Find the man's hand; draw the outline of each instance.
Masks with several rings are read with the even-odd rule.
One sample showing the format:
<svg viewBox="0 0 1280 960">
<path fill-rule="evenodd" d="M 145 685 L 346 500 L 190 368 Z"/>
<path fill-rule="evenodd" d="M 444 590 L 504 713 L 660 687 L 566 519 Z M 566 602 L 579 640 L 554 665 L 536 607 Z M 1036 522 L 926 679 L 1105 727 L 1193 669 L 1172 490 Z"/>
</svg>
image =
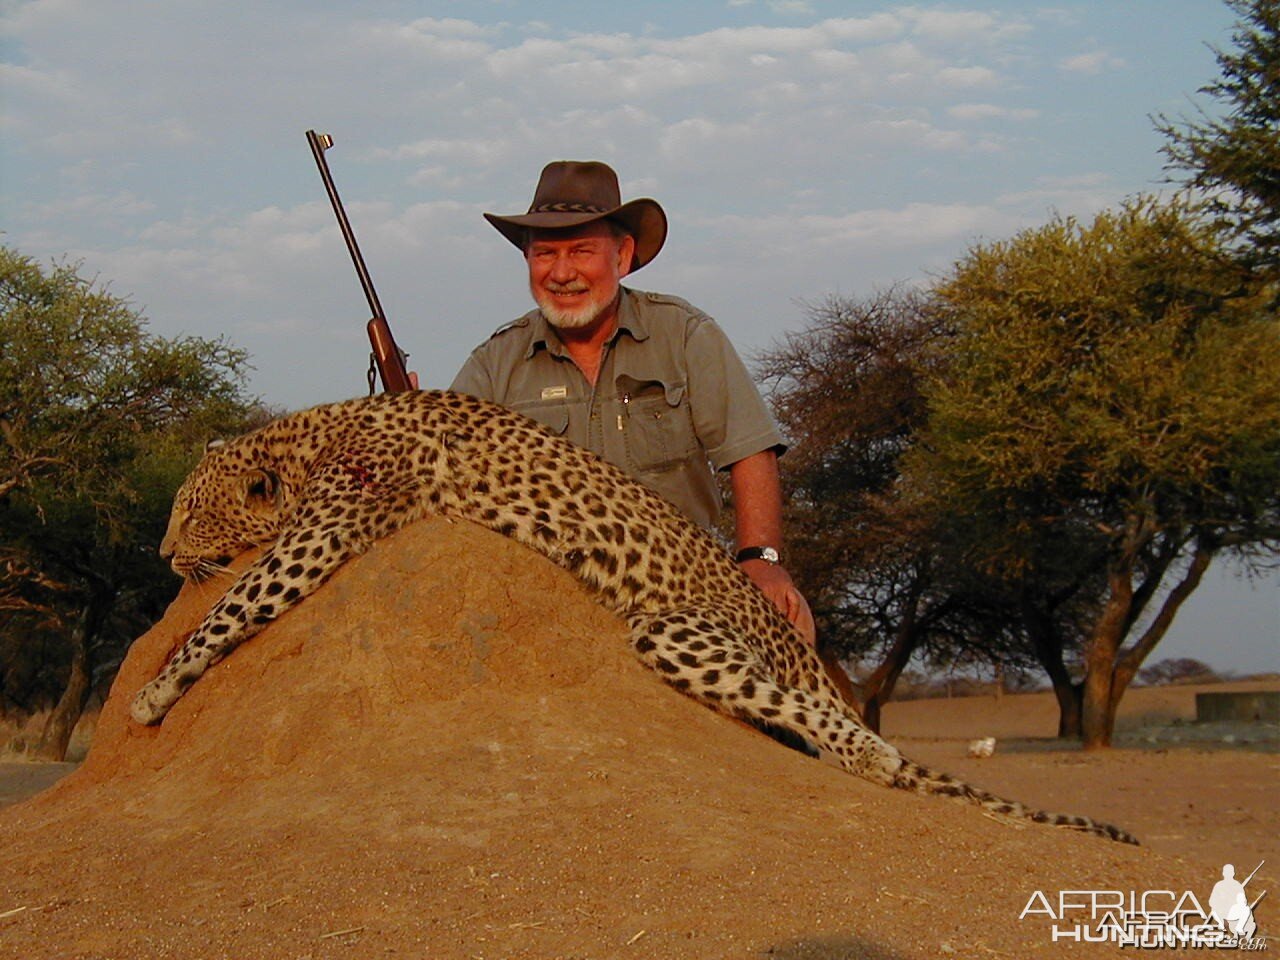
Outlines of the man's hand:
<svg viewBox="0 0 1280 960">
<path fill-rule="evenodd" d="M 816 647 L 816 629 L 812 614 L 806 600 L 795 585 L 787 571 L 782 566 L 762 560 L 747 560 L 741 564 L 742 569 L 798 630 L 811 647 Z"/>
</svg>

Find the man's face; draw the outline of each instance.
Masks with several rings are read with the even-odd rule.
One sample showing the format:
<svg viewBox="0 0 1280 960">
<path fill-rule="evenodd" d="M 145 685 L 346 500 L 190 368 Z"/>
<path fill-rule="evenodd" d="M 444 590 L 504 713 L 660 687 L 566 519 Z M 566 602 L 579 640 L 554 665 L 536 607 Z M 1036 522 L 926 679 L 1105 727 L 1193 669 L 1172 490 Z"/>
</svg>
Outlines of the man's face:
<svg viewBox="0 0 1280 960">
<path fill-rule="evenodd" d="M 598 221 L 577 229 L 535 232 L 528 243 L 526 254 L 532 296 L 550 323 L 559 329 L 576 329 L 590 326 L 614 303 L 622 278 L 629 270 L 634 250 L 634 240 L 631 236 L 616 237 L 608 224 Z"/>
</svg>

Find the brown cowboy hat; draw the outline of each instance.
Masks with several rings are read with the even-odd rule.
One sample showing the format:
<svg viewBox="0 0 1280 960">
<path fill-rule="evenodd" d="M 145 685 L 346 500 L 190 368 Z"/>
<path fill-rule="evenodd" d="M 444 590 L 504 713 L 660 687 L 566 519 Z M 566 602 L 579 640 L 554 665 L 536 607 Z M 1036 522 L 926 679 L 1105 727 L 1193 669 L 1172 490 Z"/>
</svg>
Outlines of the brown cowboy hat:
<svg viewBox="0 0 1280 960">
<path fill-rule="evenodd" d="M 631 270 L 636 270 L 648 263 L 657 255 L 666 238 L 667 224 L 665 213 L 657 202 L 648 198 L 636 199 L 622 204 L 616 172 L 605 163 L 593 161 L 554 161 L 543 168 L 529 211 L 525 215 L 505 216 L 485 213 L 484 217 L 512 243 L 523 250 L 528 229 L 565 229 L 605 219 L 620 223 L 636 240 Z"/>
</svg>

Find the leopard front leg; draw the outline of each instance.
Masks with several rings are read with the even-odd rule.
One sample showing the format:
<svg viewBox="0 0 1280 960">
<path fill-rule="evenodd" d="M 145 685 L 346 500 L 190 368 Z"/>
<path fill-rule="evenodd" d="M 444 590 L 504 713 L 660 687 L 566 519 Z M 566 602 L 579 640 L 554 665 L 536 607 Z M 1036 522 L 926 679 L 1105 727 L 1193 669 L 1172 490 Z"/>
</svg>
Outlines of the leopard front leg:
<svg viewBox="0 0 1280 960">
<path fill-rule="evenodd" d="M 197 629 L 172 656 L 162 671 L 137 694 L 131 705 L 130 714 L 140 724 L 153 724 L 162 719 L 169 709 L 204 672 L 317 587 L 344 560 L 358 551 L 344 545 L 345 538 L 334 535 L 315 545 L 298 542 L 301 531 L 282 538 L 248 568 L 216 604 Z"/>
<path fill-rule="evenodd" d="M 131 705 L 131 715 L 138 723 L 153 724 L 162 719 L 169 709 L 204 672 L 290 607 L 315 590 L 334 569 L 357 551 L 336 533 L 315 544 L 298 542 L 303 532 L 288 533 L 249 567 L 222 597 L 187 641 L 175 652 L 161 672 L 137 694 Z"/>
<path fill-rule="evenodd" d="M 204 637 L 203 624 L 171 658 L 161 672 L 141 689 L 130 705 L 130 715 L 138 724 L 149 725 L 158 723 L 188 688 L 215 662 L 215 649 L 209 645 Z"/>
<path fill-rule="evenodd" d="M 138 723 L 153 724 L 162 719 L 172 705 L 208 669 L 282 613 L 316 590 L 343 562 L 366 551 L 372 543 L 420 515 L 417 490 L 381 485 L 375 497 L 351 487 L 349 472 L 342 466 L 315 480 L 290 527 L 228 590 L 193 634 L 173 656 L 163 670 L 136 695 L 129 712 Z"/>
</svg>

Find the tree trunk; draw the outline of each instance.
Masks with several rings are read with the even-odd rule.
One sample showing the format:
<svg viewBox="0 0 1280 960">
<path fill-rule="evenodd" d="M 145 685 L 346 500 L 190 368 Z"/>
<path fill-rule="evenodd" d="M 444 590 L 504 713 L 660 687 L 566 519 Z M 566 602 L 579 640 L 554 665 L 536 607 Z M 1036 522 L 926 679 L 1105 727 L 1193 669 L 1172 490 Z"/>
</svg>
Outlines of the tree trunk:
<svg viewBox="0 0 1280 960">
<path fill-rule="evenodd" d="M 1057 737 L 1061 739 L 1081 739 L 1083 730 L 1082 723 L 1083 683 L 1073 683 L 1067 675 L 1064 682 L 1054 681 L 1053 689 L 1058 703 L 1059 719 Z"/>
<path fill-rule="evenodd" d="M 859 700 L 848 673 L 844 668 L 837 654 L 820 642 L 817 651 L 819 659 L 828 678 L 841 696 L 852 707 L 858 710 Z"/>
<path fill-rule="evenodd" d="M 880 729 L 881 713 L 882 706 L 890 700 L 897 680 L 911 658 L 918 641 L 914 630 L 900 643 L 896 642 L 880 666 L 864 686 L 863 718 L 869 728 L 878 733 Z"/>
<path fill-rule="evenodd" d="M 921 590 L 917 587 L 912 592 L 896 632 L 894 642 L 882 662 L 863 685 L 863 706 L 862 711 L 864 722 L 872 731 L 879 733 L 882 707 L 891 697 L 897 680 L 909 661 L 919 641 L 916 627 Z"/>
<path fill-rule="evenodd" d="M 1111 744 L 1117 699 L 1113 694 L 1118 653 L 1128 618 L 1132 590 L 1129 570 L 1114 568 L 1109 576 L 1110 590 L 1104 608 L 1085 647 L 1085 675 L 1083 687 L 1082 718 L 1082 737 L 1084 750 L 1109 748 Z"/>
<path fill-rule="evenodd" d="M 1089 750 L 1110 748 L 1114 726 L 1115 701 L 1112 695 L 1113 677 L 1111 662 L 1100 658 L 1090 662 L 1083 688 L 1081 736 L 1084 749 Z"/>
<path fill-rule="evenodd" d="M 1119 702 L 1142 663 L 1166 632 L 1180 607 L 1200 583 L 1216 552 L 1217 546 L 1202 540 L 1198 542 L 1191 561 L 1180 582 L 1173 587 L 1144 635 L 1126 653 L 1120 650 L 1128 631 L 1144 611 L 1140 608 L 1155 595 L 1158 584 L 1144 584 L 1140 596 L 1135 596 L 1133 588 L 1134 564 L 1131 560 L 1114 564 L 1109 574 L 1109 595 L 1102 614 L 1086 647 L 1086 671 L 1082 722 L 1083 745 L 1086 750 L 1110 747 Z M 1170 557 L 1158 568 L 1162 574 L 1174 558 Z M 1135 556 L 1136 550 L 1126 551 L 1126 559 Z"/>
<path fill-rule="evenodd" d="M 879 733 L 881 721 L 881 712 L 882 702 L 878 695 L 864 701 L 862 712 L 863 719 L 868 728 L 874 732 Z M 886 702 L 889 697 L 885 697 Z"/>
<path fill-rule="evenodd" d="M 73 653 L 67 685 L 47 721 L 34 754 L 39 759 L 61 762 L 65 760 L 71 737 L 91 692 L 91 680 L 88 662 L 88 650 L 99 632 L 111 603 L 106 597 L 94 595 L 88 601 L 71 634 Z"/>
<path fill-rule="evenodd" d="M 51 761 L 61 761 L 65 759 L 71 737 L 89 693 L 90 681 L 87 666 L 87 652 L 83 643 L 79 640 L 80 630 L 76 629 L 75 645 L 67 685 L 47 721 L 40 740 L 33 754 L 40 759 Z"/>
<path fill-rule="evenodd" d="M 1113 686 L 1112 696 L 1116 704 L 1149 655 L 1166 633 L 1183 604 L 1198 587 L 1218 550 L 1216 545 L 1200 540 L 1197 544 L 1191 560 L 1180 581 L 1168 592 L 1159 610 L 1143 634 L 1120 658 L 1116 668 L 1116 682 Z"/>
<path fill-rule="evenodd" d="M 1065 642 L 1050 617 L 1037 610 L 1024 599 L 1021 605 L 1023 627 L 1030 639 L 1036 658 L 1049 677 L 1059 707 L 1058 737 L 1078 739 L 1082 732 L 1082 707 L 1083 685 L 1073 681 L 1064 661 Z"/>
</svg>

